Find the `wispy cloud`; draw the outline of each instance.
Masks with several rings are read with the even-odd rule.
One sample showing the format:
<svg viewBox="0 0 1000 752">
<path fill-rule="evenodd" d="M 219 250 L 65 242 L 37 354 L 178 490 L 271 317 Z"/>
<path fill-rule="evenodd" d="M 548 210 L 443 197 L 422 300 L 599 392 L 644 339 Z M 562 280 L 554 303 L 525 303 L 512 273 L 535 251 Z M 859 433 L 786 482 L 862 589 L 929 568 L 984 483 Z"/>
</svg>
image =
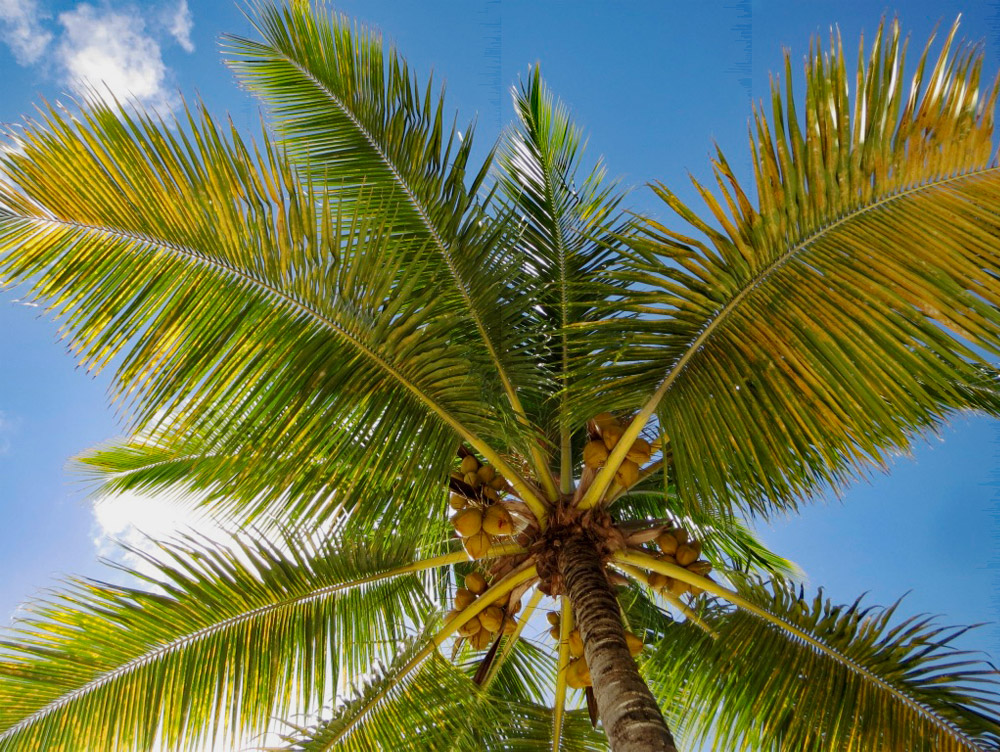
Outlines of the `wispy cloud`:
<svg viewBox="0 0 1000 752">
<path fill-rule="evenodd" d="M 194 51 L 192 36 L 194 24 L 188 0 L 163 0 L 138 6 L 114 1 L 97 3 L 79 2 L 53 19 L 38 0 L 0 0 L 0 42 L 6 44 L 20 65 L 36 67 L 46 76 L 54 77 L 77 94 L 98 96 L 107 100 L 136 101 L 145 106 L 160 109 L 169 108 L 177 104 L 178 98 L 173 90 L 171 69 L 165 63 L 161 45 L 177 45 L 189 53 Z"/>
<path fill-rule="evenodd" d="M 146 32 L 144 20 L 136 13 L 122 12 L 81 4 L 73 10 L 59 15 L 59 22 L 63 28 L 58 51 L 69 85 L 82 94 L 92 93 L 109 100 L 116 98 L 121 100 L 134 99 L 152 108 L 169 108 L 175 99 L 167 87 L 168 70 L 163 60 L 160 45 Z"/>
<path fill-rule="evenodd" d="M 42 26 L 43 15 L 36 0 L 0 0 L 0 38 L 11 50 L 20 65 L 29 65 L 37 63 L 53 39 L 53 35 Z"/>
<path fill-rule="evenodd" d="M 167 27 L 170 34 L 186 52 L 193 52 L 195 48 L 191 38 L 193 27 L 193 18 L 187 0 L 180 0 L 169 16 Z"/>
</svg>

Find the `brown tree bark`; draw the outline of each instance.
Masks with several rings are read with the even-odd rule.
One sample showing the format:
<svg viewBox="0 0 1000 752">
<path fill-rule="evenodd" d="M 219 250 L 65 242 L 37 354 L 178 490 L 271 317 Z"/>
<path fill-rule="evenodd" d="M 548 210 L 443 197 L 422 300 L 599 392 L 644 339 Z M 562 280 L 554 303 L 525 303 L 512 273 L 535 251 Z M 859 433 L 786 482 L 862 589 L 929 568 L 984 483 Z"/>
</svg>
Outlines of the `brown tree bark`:
<svg viewBox="0 0 1000 752">
<path fill-rule="evenodd" d="M 591 676 L 600 718 L 613 752 L 676 752 L 674 741 L 652 694 L 640 675 L 628 649 L 616 597 L 604 573 L 602 561 L 593 542 L 584 536 L 575 536 L 564 541 L 558 557 L 558 565 L 585 647 L 585 655 Z"/>
</svg>

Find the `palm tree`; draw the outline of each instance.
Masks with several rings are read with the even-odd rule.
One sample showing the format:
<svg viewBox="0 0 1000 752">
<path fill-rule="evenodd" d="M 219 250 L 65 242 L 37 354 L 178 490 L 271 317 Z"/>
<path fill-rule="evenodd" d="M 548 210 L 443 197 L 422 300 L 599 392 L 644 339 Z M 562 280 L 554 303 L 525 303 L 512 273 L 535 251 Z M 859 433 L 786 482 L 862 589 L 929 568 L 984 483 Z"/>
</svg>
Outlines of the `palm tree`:
<svg viewBox="0 0 1000 752">
<path fill-rule="evenodd" d="M 95 100 L 74 114 L 50 107 L 1 161 L 0 280 L 28 284 L 61 320 L 81 360 L 95 370 L 114 360 L 131 436 L 81 458 L 104 492 L 182 490 L 245 530 L 227 547 L 193 537 L 159 544 L 135 587 L 79 580 L 37 602 L 6 639 L 0 667 L 0 750 L 224 747 L 288 718 L 286 749 L 675 749 L 670 728 L 728 749 L 979 750 L 1000 745 L 995 672 L 931 620 L 807 597 L 788 580 L 792 566 L 757 542 L 741 520 L 795 510 L 803 499 L 845 483 L 959 409 L 1000 413 L 989 354 L 1000 348 L 1000 179 L 991 144 L 996 88 L 980 91 L 982 55 L 949 37 L 935 61 L 925 51 L 909 89 L 900 85 L 904 55 L 896 23 L 882 29 L 859 63 L 853 101 L 839 39 L 809 57 L 803 129 L 790 88 L 773 90 L 773 115 L 756 112 L 752 137 L 756 207 L 719 153 L 716 193 L 697 185 L 712 215 L 703 219 L 661 184 L 654 191 L 691 227 L 690 236 L 625 211 L 623 194 L 600 166 L 585 168 L 581 134 L 535 72 L 513 95 L 518 119 L 483 165 L 472 163 L 472 131 L 447 126 L 442 103 L 377 36 L 300 2 L 286 8 L 260 3 L 253 10 L 260 41 L 228 38 L 232 69 L 269 106 L 272 132 L 251 143 L 196 105 L 177 124 Z M 531 639 L 544 594 L 559 598 L 549 638 Z"/>
</svg>

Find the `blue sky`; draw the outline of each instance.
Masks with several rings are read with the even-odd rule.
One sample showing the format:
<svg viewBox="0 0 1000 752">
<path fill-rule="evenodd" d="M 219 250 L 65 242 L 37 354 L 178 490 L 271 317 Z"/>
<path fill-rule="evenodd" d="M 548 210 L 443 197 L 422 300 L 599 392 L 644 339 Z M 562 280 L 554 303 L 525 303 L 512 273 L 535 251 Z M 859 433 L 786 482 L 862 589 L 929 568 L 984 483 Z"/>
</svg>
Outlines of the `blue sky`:
<svg viewBox="0 0 1000 752">
<path fill-rule="evenodd" d="M 643 3 L 432 0 L 421 3 L 368 0 L 338 3 L 340 10 L 378 27 L 395 40 L 422 77 L 431 69 L 448 85 L 449 101 L 463 122 L 478 115 L 477 137 L 483 150 L 512 116 L 507 88 L 534 62 L 590 134 L 589 155 L 604 155 L 609 171 L 636 188 L 631 205 L 668 220 L 642 184 L 658 179 L 689 198 L 687 174 L 708 178 L 708 155 L 718 141 L 737 171 L 747 173 L 746 125 L 751 101 L 767 96 L 768 72 L 782 68 L 782 47 L 790 47 L 797 69 L 811 36 L 838 24 L 847 49 L 855 50 L 862 29 L 870 37 L 883 13 L 898 15 L 919 49 L 939 20 L 946 26 L 962 11 L 964 36 L 984 42 L 990 76 L 1000 69 L 1000 30 L 987 3 L 903 2 L 882 7 L 868 2 Z M 812 585 L 824 585 L 835 599 L 845 601 L 867 591 L 872 603 L 887 603 L 910 591 L 904 611 L 944 613 L 943 624 L 997 620 L 999 425 L 985 419 L 960 417 L 939 435 L 919 442 L 912 457 L 899 459 L 890 476 L 877 475 L 838 498 L 818 500 L 798 518 L 761 527 L 765 540 L 804 568 Z M 96 519 L 83 487 L 65 468 L 68 457 L 121 430 L 108 403 L 109 377 L 79 371 L 40 309 L 22 304 L 16 291 L 0 295 L 0 562 L 0 620 L 6 620 L 18 603 L 67 573 L 102 574 L 95 561 L 112 531 L 122 532 L 129 516 L 150 521 L 146 508 L 134 500 Z M 87 79 L 133 94 L 148 105 L 169 110 L 184 97 L 202 96 L 216 112 L 229 111 L 239 128 L 258 131 L 258 106 L 236 88 L 219 55 L 218 38 L 223 31 L 252 36 L 249 22 L 228 2 L 161 0 L 154 2 L 56 2 L 52 0 L 0 0 L 0 122 L 17 123 L 40 99 L 65 100 Z M 991 626 L 965 637 L 963 645 L 1000 655 L 999 631 Z M 161 513 L 151 525 L 166 525 Z"/>
</svg>

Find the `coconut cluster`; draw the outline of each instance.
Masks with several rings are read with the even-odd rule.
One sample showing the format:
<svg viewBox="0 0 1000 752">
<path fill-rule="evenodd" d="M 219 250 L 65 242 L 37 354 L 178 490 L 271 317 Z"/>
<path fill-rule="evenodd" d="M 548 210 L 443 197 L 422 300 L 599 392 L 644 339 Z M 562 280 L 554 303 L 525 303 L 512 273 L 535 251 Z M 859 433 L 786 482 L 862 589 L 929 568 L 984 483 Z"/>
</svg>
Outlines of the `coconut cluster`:
<svg viewBox="0 0 1000 752">
<path fill-rule="evenodd" d="M 569 632 L 568 641 L 568 647 L 571 658 L 566 671 L 566 682 L 572 689 L 582 689 L 592 685 L 590 671 L 584 656 L 584 644 L 579 629 L 575 628 Z M 549 634 L 558 644 L 561 640 L 561 617 L 558 612 L 552 611 L 547 613 L 547 619 L 550 625 Z M 645 647 L 642 640 L 634 634 L 626 630 L 625 635 L 629 651 L 633 658 L 639 655 Z"/>
<path fill-rule="evenodd" d="M 516 629 L 516 621 L 507 614 L 507 609 L 498 604 L 491 604 L 463 625 L 459 630 L 460 635 L 476 650 L 482 650 L 489 646 L 500 631 L 509 634 Z M 454 609 L 448 613 L 447 618 L 452 618 L 471 605 L 489 588 L 489 582 L 481 572 L 472 572 L 465 577 L 464 582 L 465 587 L 458 589 L 455 594 Z"/>
<path fill-rule="evenodd" d="M 700 576 L 707 577 L 712 568 L 711 563 L 701 559 L 702 545 L 700 541 L 693 540 L 685 528 L 677 526 L 662 533 L 654 540 L 660 551 L 656 558 L 660 560 L 683 567 Z M 647 576 L 648 585 L 656 590 L 679 596 L 689 593 L 695 596 L 700 595 L 704 590 L 677 579 L 655 572 L 650 572 Z"/>
<path fill-rule="evenodd" d="M 466 455 L 461 462 L 460 472 L 464 484 L 473 490 L 471 495 L 452 493 L 449 503 L 456 512 L 451 519 L 452 524 L 459 536 L 463 537 L 463 546 L 471 558 L 479 558 L 486 554 L 495 538 L 513 535 L 515 531 L 514 518 L 501 500 L 501 494 L 507 491 L 508 485 L 505 479 L 497 473 L 491 465 L 481 465 L 474 455 Z"/>
<path fill-rule="evenodd" d="M 624 427 L 612 413 L 605 412 L 594 417 L 591 422 L 593 427 L 590 441 L 584 446 L 583 457 L 585 466 L 593 470 L 597 470 L 604 466 L 611 451 L 616 447 L 624 432 Z M 652 445 L 644 439 L 638 437 L 629 448 L 626 458 L 616 472 L 615 481 L 626 489 L 638 481 L 641 466 L 649 462 L 652 452 Z"/>
</svg>

